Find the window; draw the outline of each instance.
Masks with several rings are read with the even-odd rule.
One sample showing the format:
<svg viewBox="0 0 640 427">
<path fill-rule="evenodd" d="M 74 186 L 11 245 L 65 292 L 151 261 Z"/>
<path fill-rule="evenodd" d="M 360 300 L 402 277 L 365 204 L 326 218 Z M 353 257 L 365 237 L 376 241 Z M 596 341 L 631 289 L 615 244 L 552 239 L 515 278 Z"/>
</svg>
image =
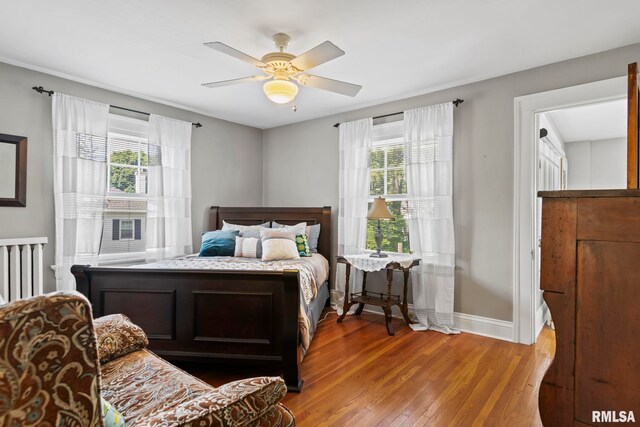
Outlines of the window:
<svg viewBox="0 0 640 427">
<path fill-rule="evenodd" d="M 148 144 L 143 139 L 125 135 L 109 132 L 108 141 L 108 186 L 107 191 L 110 193 L 119 193 L 145 195 L 147 191 Z"/>
<path fill-rule="evenodd" d="M 141 240 L 142 236 L 142 219 L 112 219 L 112 240 Z"/>
<path fill-rule="evenodd" d="M 102 238 L 100 250 L 100 262 L 104 264 L 113 262 L 132 261 L 144 261 L 146 247 L 145 234 L 147 203 L 147 178 L 150 161 L 148 139 L 148 122 L 141 120 L 110 114 L 107 145 L 107 189 Z"/>
<path fill-rule="evenodd" d="M 373 129 L 373 146 L 370 152 L 369 164 L 370 182 L 370 207 L 374 197 L 381 196 L 386 198 L 388 208 L 395 218 L 391 221 L 380 221 L 383 235 L 382 250 L 388 252 L 399 252 L 410 253 L 407 219 L 408 205 L 404 158 L 404 121 L 393 122 L 375 125 Z M 374 234 L 377 227 L 377 221 L 371 219 L 368 223 L 366 249 L 375 250 Z"/>
<path fill-rule="evenodd" d="M 121 220 L 120 223 L 120 240 L 129 240 L 133 239 L 133 220 Z"/>
</svg>

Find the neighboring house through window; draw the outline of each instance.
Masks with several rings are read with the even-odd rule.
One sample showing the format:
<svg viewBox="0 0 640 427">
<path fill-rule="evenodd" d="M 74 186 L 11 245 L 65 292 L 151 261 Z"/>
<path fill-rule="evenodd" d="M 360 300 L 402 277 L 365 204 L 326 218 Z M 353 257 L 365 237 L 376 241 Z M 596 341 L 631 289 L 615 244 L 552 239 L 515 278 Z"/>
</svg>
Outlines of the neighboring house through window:
<svg viewBox="0 0 640 427">
<path fill-rule="evenodd" d="M 107 168 L 108 172 L 106 202 L 104 213 L 103 235 L 100 250 L 100 262 L 104 264 L 121 262 L 125 260 L 129 262 L 144 261 L 146 245 L 145 233 L 147 206 L 147 168 L 149 164 L 148 122 L 118 115 L 110 114 L 109 119 Z"/>
<path fill-rule="evenodd" d="M 381 196 L 386 198 L 388 208 L 396 219 L 390 221 L 382 220 L 381 224 L 383 235 L 382 250 L 388 252 L 410 252 L 408 228 L 406 222 L 408 206 L 404 156 L 404 120 L 392 122 L 374 125 L 372 145 L 369 161 L 370 185 L 370 207 L 374 197 Z M 366 249 L 375 250 L 374 234 L 378 221 L 368 220 Z"/>
<path fill-rule="evenodd" d="M 112 241 L 121 240 L 142 240 L 142 219 L 124 220 L 116 219 L 112 219 Z"/>
</svg>

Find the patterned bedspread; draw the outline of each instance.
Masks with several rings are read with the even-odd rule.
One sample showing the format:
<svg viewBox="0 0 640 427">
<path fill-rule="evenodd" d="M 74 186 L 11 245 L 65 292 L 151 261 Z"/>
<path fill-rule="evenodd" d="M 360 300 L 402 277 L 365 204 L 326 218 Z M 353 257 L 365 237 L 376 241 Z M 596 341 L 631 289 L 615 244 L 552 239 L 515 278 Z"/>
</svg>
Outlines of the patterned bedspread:
<svg viewBox="0 0 640 427">
<path fill-rule="evenodd" d="M 313 254 L 312 256 L 293 260 L 271 261 L 264 261 L 253 258 L 229 257 L 199 257 L 195 255 L 190 255 L 147 264 L 133 266 L 133 268 L 165 269 L 228 270 L 259 271 L 271 271 L 298 270 L 301 291 L 300 298 L 299 320 L 302 351 L 302 355 L 306 353 L 310 343 L 310 323 L 308 315 L 308 305 L 317 294 L 318 288 L 327 280 L 329 272 L 329 263 L 321 254 Z"/>
</svg>

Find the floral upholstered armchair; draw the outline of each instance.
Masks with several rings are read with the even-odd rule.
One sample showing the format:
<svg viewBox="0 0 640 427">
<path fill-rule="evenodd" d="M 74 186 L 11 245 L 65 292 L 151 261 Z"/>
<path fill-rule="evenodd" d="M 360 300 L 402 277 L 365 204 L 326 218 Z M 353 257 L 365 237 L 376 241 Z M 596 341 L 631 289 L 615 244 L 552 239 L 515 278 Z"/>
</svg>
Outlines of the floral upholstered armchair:
<svg viewBox="0 0 640 427">
<path fill-rule="evenodd" d="M 284 382 L 278 377 L 262 377 L 237 381 L 214 388 L 175 367 L 146 349 L 147 339 L 143 331 L 122 315 L 114 315 L 92 320 L 90 305 L 84 297 L 74 292 L 52 294 L 14 302 L 0 307 L 0 426 L 55 426 L 86 427 L 103 426 L 101 396 L 120 412 L 127 426 L 294 426 L 294 416 L 279 402 L 286 393 Z"/>
</svg>

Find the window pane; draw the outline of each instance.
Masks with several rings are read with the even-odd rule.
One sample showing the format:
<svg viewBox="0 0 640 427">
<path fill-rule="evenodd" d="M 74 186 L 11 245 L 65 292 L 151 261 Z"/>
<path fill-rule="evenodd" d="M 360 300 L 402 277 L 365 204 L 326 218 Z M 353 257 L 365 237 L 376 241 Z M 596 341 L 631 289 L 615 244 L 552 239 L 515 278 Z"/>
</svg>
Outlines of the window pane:
<svg viewBox="0 0 640 427">
<path fill-rule="evenodd" d="M 389 147 L 387 155 L 387 167 L 391 168 L 392 167 L 404 167 L 404 146 L 400 145 Z"/>
<path fill-rule="evenodd" d="M 148 161 L 148 150 L 149 148 L 147 144 L 140 144 L 140 151 L 141 149 L 140 156 L 140 165 L 143 166 L 148 166 L 149 162 Z"/>
<path fill-rule="evenodd" d="M 384 168 L 384 149 L 382 148 L 375 148 L 370 150 L 370 160 L 369 167 L 373 169 L 379 169 Z"/>
<path fill-rule="evenodd" d="M 405 173 L 404 169 L 398 169 L 394 170 L 387 170 L 387 194 L 406 194 L 407 190 L 406 184 Z"/>
<path fill-rule="evenodd" d="M 112 192 L 136 193 L 136 178 L 138 169 L 134 167 L 114 166 L 112 165 L 110 170 L 109 191 Z"/>
<path fill-rule="evenodd" d="M 110 158 L 110 162 L 113 163 L 128 165 L 138 165 L 138 156 L 137 145 L 133 147 L 129 145 L 125 148 L 122 144 L 110 140 L 111 150 Z"/>
<path fill-rule="evenodd" d="M 133 237 L 133 221 L 131 220 L 124 220 L 120 221 L 120 238 L 123 239 L 132 239 Z"/>
<path fill-rule="evenodd" d="M 372 171 L 370 177 L 370 195 L 384 195 L 384 171 Z"/>
<path fill-rule="evenodd" d="M 387 205 L 390 211 L 394 216 L 395 220 L 380 220 L 383 239 L 381 246 L 382 252 L 401 252 L 410 253 L 408 229 L 406 221 L 408 201 L 387 201 Z M 376 248 L 374 237 L 377 226 L 377 220 L 368 220 L 366 249 L 375 250 Z M 371 207 L 371 203 L 369 203 L 369 208 Z"/>
</svg>

